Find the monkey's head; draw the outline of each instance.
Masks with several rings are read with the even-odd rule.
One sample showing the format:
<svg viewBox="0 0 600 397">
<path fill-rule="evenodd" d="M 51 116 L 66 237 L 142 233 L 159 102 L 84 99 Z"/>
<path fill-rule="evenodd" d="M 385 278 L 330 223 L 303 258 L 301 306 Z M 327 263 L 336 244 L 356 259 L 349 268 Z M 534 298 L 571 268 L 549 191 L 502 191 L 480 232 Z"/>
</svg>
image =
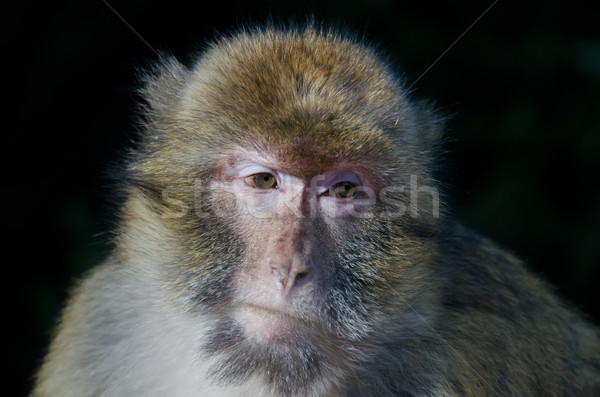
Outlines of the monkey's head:
<svg viewBox="0 0 600 397">
<path fill-rule="evenodd" d="M 436 252 L 429 241 L 439 222 L 439 202 L 430 164 L 441 122 L 433 113 L 408 101 L 407 95 L 384 61 L 369 48 L 349 38 L 309 27 L 303 30 L 268 29 L 244 32 L 221 40 L 205 52 L 190 69 L 169 58 L 148 77 L 143 92 L 146 102 L 143 137 L 129 164 L 128 195 L 121 226 L 122 240 L 133 234 L 139 242 L 132 250 L 147 256 L 145 262 L 165 297 L 174 302 L 174 310 L 184 310 L 192 318 L 197 315 L 210 336 L 198 353 L 222 357 L 213 368 L 215 379 L 226 382 L 245 379 L 266 370 L 274 387 L 283 394 L 299 390 L 328 371 L 351 370 L 352 359 L 341 365 L 342 357 L 352 357 L 376 335 L 388 332 L 389 325 L 402 317 L 407 331 L 416 316 L 429 316 L 417 302 L 431 292 L 425 289 L 426 269 Z"/>
</svg>

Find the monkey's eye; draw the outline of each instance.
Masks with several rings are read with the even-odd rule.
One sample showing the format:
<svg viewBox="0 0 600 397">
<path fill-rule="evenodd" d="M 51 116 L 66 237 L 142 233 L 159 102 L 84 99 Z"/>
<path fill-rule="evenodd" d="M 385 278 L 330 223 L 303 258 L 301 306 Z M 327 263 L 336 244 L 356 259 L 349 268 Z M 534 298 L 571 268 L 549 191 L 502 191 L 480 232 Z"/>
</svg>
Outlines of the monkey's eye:
<svg viewBox="0 0 600 397">
<path fill-rule="evenodd" d="M 257 173 L 244 178 L 245 183 L 249 186 L 253 188 L 260 189 L 272 189 L 277 187 L 276 179 L 272 174 L 268 173 Z"/>
<path fill-rule="evenodd" d="M 354 183 L 346 181 L 341 182 L 337 183 L 331 187 L 329 194 L 330 195 L 337 198 L 342 198 L 346 199 L 349 198 L 353 198 L 357 193 L 357 185 Z"/>
</svg>

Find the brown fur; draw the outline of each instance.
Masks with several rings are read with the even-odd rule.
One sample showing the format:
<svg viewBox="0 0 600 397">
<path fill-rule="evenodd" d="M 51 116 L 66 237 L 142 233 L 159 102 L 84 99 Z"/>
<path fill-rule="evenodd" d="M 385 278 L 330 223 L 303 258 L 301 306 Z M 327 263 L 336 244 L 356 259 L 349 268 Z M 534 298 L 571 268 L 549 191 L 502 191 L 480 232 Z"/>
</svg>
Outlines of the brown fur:
<svg viewBox="0 0 600 397">
<path fill-rule="evenodd" d="M 434 212 L 435 200 L 423 193 L 413 208 L 409 189 L 393 190 L 373 206 L 373 216 L 334 222 L 305 205 L 299 207 L 300 216 L 285 214 L 259 220 L 242 213 L 228 195 L 229 169 L 245 151 L 257 152 L 285 172 L 307 180 L 334 167 L 352 167 L 369 180 L 377 194 L 389 187 L 408 187 L 416 175 L 419 186 L 439 187 L 432 174 L 441 127 L 440 118 L 426 107 L 410 102 L 399 81 L 373 50 L 342 35 L 309 27 L 304 29 L 268 29 L 247 31 L 217 41 L 190 69 L 168 58 L 147 78 L 143 94 L 147 102 L 141 144 L 130 156 L 124 188 L 127 198 L 122 208 L 112 256 L 84 280 L 72 296 L 38 378 L 33 396 L 292 396 L 589 396 L 600 395 L 600 343 L 597 329 L 555 297 L 544 283 L 529 273 L 520 260 L 455 222 L 442 208 L 439 215 Z M 263 288 L 261 257 L 278 261 L 300 257 L 316 276 L 289 296 L 289 314 L 299 329 L 289 338 L 267 346 L 251 344 L 231 312 L 252 293 Z"/>
</svg>

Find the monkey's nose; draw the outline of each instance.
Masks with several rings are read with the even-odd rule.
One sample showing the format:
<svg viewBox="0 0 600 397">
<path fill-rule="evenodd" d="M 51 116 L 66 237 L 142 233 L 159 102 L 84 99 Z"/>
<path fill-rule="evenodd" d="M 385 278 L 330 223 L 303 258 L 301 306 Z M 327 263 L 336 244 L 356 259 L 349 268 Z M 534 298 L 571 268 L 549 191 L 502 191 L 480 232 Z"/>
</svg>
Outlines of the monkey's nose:
<svg viewBox="0 0 600 397">
<path fill-rule="evenodd" d="M 310 277 L 311 271 L 309 268 L 292 266 L 292 268 L 288 270 L 283 268 L 272 267 L 271 272 L 275 283 L 277 288 L 283 291 L 288 291 L 293 288 L 297 288 L 301 285 L 305 283 Z"/>
</svg>

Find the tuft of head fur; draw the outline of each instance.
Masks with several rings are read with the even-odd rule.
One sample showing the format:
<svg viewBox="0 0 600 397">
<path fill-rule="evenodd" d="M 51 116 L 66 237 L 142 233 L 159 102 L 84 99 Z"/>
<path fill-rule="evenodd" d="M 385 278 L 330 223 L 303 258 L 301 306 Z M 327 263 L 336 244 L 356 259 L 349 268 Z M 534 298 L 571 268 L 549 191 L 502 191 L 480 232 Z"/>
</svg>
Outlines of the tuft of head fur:
<svg viewBox="0 0 600 397">
<path fill-rule="evenodd" d="M 202 145 L 204 152 L 218 154 L 235 145 L 246 145 L 252 140 L 259 149 L 268 145 L 286 150 L 300 158 L 307 143 L 317 148 L 340 147 L 337 153 L 322 153 L 329 160 L 357 157 L 376 159 L 382 163 L 396 164 L 403 159 L 418 173 L 424 175 L 434 161 L 436 149 L 440 141 L 443 119 L 427 106 L 415 105 L 410 102 L 400 80 L 394 75 L 384 60 L 373 49 L 342 35 L 310 26 L 301 30 L 271 29 L 255 29 L 219 39 L 188 68 L 172 58 L 164 57 L 160 65 L 146 77 L 142 94 L 148 105 L 144 113 L 146 132 L 141 151 L 168 155 L 170 149 L 186 144 Z M 133 174 L 139 173 L 148 179 L 157 173 L 152 168 L 144 174 L 144 167 L 134 162 Z M 216 158 L 198 159 L 198 166 L 210 167 Z M 157 168 L 164 164 L 151 158 Z M 186 159 L 185 153 L 177 157 Z"/>
</svg>

